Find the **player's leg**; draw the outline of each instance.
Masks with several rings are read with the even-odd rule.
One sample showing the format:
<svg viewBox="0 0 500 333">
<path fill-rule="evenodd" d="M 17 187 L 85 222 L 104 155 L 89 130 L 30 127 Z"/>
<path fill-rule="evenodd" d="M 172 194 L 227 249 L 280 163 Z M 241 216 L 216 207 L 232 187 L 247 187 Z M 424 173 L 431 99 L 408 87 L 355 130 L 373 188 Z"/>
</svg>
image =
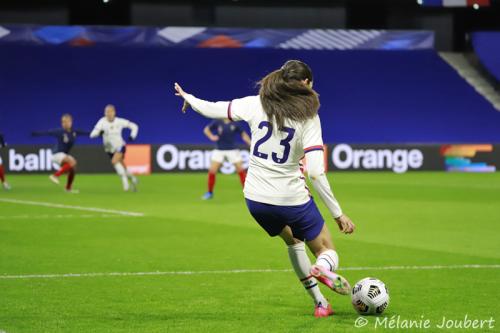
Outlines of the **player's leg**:
<svg viewBox="0 0 500 333">
<path fill-rule="evenodd" d="M 287 224 L 287 220 L 292 219 L 295 212 L 287 207 L 270 205 L 246 199 L 246 203 L 249 211 L 255 220 L 271 237 L 280 236 L 287 245 L 289 257 L 294 270 L 298 278 L 313 300 L 315 304 L 315 316 L 322 317 L 332 314 L 331 308 L 319 289 L 316 279 L 310 275 L 311 263 L 307 255 L 304 243 L 298 239 L 294 237 L 292 230 Z"/>
<path fill-rule="evenodd" d="M 208 200 L 213 198 L 213 194 L 216 181 L 216 175 L 220 168 L 224 159 L 224 157 L 221 151 L 219 150 L 214 150 L 211 157 L 211 164 L 208 171 L 207 184 L 207 192 L 203 195 L 202 199 L 204 200 Z"/>
<path fill-rule="evenodd" d="M 132 191 L 136 192 L 137 190 L 138 180 L 136 176 L 134 175 L 128 170 L 126 165 L 125 162 L 126 146 L 123 146 L 120 150 L 120 151 L 122 154 L 121 163 L 123 166 L 128 179 L 130 180 L 130 184 L 132 185 Z"/>
<path fill-rule="evenodd" d="M 121 152 L 116 152 L 112 154 L 111 161 L 111 162 L 118 176 L 121 178 L 122 182 L 123 189 L 124 191 L 128 191 L 130 187 L 127 174 L 125 167 L 123 163 L 123 153 Z"/>
<path fill-rule="evenodd" d="M 243 167 L 243 163 L 241 155 L 239 151 L 238 150 L 234 150 L 231 154 L 231 163 L 233 163 L 235 167 L 236 171 L 239 176 L 240 181 L 242 186 L 244 186 L 246 177 L 246 171 Z"/>
<path fill-rule="evenodd" d="M 64 158 L 63 163 L 70 165 L 71 167 L 67 172 L 67 181 L 66 186 L 65 188 L 67 192 L 73 193 L 77 193 L 78 191 L 73 190 L 72 187 L 76 173 L 76 168 L 77 162 L 75 158 L 69 155 L 66 155 L 65 160 Z"/>
<path fill-rule="evenodd" d="M 53 183 L 58 184 L 60 183 L 59 178 L 61 176 L 69 171 L 72 167 L 71 162 L 70 164 L 70 159 L 68 159 L 68 155 L 62 152 L 60 152 L 53 155 L 52 156 L 52 162 L 59 165 L 61 167 L 55 172 L 49 176 L 49 178 Z"/>
<path fill-rule="evenodd" d="M 306 251 L 304 242 L 301 241 L 293 237 L 292 231 L 289 226 L 285 226 L 279 236 L 282 238 L 287 245 L 289 258 L 293 268 L 298 278 L 308 293 L 314 301 L 315 305 L 315 317 L 324 317 L 333 313 L 331 307 L 319 288 L 316 278 L 310 274 L 311 267 L 311 263 Z"/>
<path fill-rule="evenodd" d="M 2 187 L 6 190 L 10 190 L 11 188 L 10 186 L 7 182 L 5 178 L 5 172 L 2 160 L 0 157 L 0 182 L 2 183 Z"/>
<path fill-rule="evenodd" d="M 338 268 L 339 264 L 339 258 L 337 253 L 334 248 L 330 232 L 325 223 L 321 230 L 321 232 L 313 239 L 306 242 L 309 248 L 313 253 L 317 259 L 311 270 L 311 274 L 334 291 L 343 295 L 347 295 L 350 291 L 350 286 L 347 280 L 343 277 L 335 272 Z"/>
</svg>

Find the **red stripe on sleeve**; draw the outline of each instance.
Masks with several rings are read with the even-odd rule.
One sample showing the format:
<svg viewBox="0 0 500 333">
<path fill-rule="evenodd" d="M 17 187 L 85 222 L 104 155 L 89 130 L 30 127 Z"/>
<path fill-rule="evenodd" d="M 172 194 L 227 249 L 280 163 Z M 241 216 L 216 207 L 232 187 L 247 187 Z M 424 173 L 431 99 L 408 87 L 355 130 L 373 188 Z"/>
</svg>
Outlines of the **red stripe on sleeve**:
<svg viewBox="0 0 500 333">
<path fill-rule="evenodd" d="M 318 146 L 312 146 L 305 148 L 304 149 L 304 153 L 308 153 L 308 152 L 320 150 L 323 151 L 324 149 L 325 148 L 321 145 L 316 145 Z"/>
</svg>

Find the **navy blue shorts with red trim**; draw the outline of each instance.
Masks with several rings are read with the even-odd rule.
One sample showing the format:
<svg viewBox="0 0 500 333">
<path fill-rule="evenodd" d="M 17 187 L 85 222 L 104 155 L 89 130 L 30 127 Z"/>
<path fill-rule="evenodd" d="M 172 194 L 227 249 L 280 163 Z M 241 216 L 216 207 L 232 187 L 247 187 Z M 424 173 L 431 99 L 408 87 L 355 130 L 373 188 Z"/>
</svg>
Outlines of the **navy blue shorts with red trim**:
<svg viewBox="0 0 500 333">
<path fill-rule="evenodd" d="M 272 237 L 279 235 L 285 226 L 288 226 L 292 229 L 293 235 L 297 239 L 310 241 L 316 238 L 322 230 L 324 224 L 324 220 L 315 203 L 312 199 L 305 204 L 296 206 L 279 206 L 262 203 L 246 199 L 247 206 L 251 214 L 263 229 Z"/>
</svg>

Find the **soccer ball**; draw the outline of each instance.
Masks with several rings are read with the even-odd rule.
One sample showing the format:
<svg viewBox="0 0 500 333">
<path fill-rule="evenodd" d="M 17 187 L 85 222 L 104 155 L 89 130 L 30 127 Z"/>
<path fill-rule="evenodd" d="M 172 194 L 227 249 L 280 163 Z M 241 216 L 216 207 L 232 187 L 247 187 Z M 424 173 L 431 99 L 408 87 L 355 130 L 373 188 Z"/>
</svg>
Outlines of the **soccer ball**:
<svg viewBox="0 0 500 333">
<path fill-rule="evenodd" d="M 352 303 L 355 309 L 359 314 L 363 315 L 382 314 L 389 304 L 389 293 L 387 288 L 383 282 L 375 278 L 368 277 L 357 282 L 352 289 Z"/>
</svg>

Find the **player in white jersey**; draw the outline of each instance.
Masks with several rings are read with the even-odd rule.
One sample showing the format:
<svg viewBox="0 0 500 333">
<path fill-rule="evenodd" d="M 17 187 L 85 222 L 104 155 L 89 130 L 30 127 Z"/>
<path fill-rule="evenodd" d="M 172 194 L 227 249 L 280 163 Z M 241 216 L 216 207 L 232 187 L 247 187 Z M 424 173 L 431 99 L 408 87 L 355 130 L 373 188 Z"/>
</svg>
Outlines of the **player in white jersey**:
<svg viewBox="0 0 500 333">
<path fill-rule="evenodd" d="M 317 285 L 317 281 L 322 282 L 334 291 L 347 296 L 351 290 L 346 279 L 336 273 L 339 261 L 337 253 L 334 249 L 330 234 L 319 211 L 311 197 L 299 165 L 300 160 L 306 155 L 308 174 L 313 186 L 343 233 L 349 234 L 353 232 L 355 227 L 351 220 L 343 213 L 333 194 L 325 174 L 323 145 L 320 119 L 317 113 L 319 106 L 318 94 L 312 88 L 313 78 L 311 69 L 303 62 L 292 60 L 285 63 L 282 68 L 269 74 L 261 80 L 259 96 L 251 96 L 227 102 L 210 102 L 199 99 L 187 93 L 176 83 L 175 85 L 176 95 L 184 98 L 183 112 L 190 106 L 199 113 L 209 118 L 222 119 L 226 118 L 236 121 L 245 120 L 251 128 L 251 156 L 244 189 L 244 193 L 249 210 L 253 217 L 267 232 L 270 236 L 279 236 L 287 243 L 290 260 L 296 274 L 315 302 L 315 317 L 326 317 L 334 312 Z M 305 249 L 306 243 L 317 259 L 313 266 L 310 261 Z"/>
<path fill-rule="evenodd" d="M 116 117 L 116 108 L 112 105 L 107 105 L 105 108 L 105 116 L 100 119 L 95 126 L 90 135 L 91 138 L 102 136 L 103 140 L 104 150 L 109 155 L 111 162 L 122 181 L 124 191 L 128 191 L 131 183 L 132 187 L 132 191 L 136 191 L 138 182 L 137 178 L 128 171 L 124 162 L 124 158 L 126 151 L 126 143 L 122 136 L 122 131 L 127 128 L 131 130 L 129 140 L 131 141 L 135 140 L 138 134 L 138 125 L 126 119 Z"/>
</svg>

